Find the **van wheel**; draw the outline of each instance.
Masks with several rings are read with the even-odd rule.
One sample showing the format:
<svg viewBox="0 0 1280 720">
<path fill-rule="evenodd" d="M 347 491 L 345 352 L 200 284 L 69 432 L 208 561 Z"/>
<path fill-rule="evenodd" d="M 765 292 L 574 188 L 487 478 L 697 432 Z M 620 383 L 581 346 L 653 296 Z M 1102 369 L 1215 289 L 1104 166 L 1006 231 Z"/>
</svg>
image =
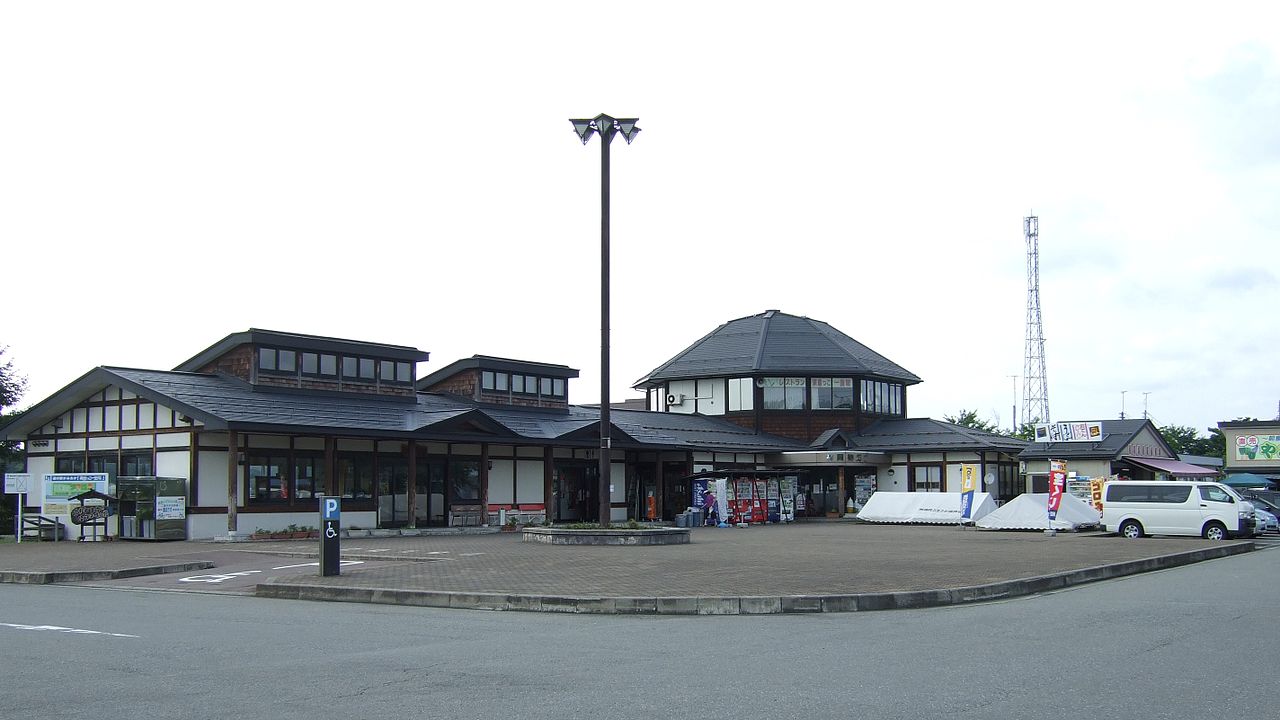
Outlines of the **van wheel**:
<svg viewBox="0 0 1280 720">
<path fill-rule="evenodd" d="M 1204 529 L 1202 535 L 1205 539 L 1214 540 L 1224 540 L 1228 538 L 1227 529 L 1220 523 L 1215 521 L 1207 524 Z"/>
<path fill-rule="evenodd" d="M 1144 532 L 1141 524 L 1135 520 L 1125 520 L 1120 526 L 1118 531 L 1121 536 L 1127 538 L 1138 538 L 1143 537 Z"/>
</svg>

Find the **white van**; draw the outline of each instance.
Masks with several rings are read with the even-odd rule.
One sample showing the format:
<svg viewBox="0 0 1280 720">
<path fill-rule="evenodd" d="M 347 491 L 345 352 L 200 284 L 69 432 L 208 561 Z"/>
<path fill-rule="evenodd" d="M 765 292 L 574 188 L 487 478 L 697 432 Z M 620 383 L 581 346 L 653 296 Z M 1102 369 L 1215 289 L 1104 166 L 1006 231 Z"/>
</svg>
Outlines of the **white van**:
<svg viewBox="0 0 1280 720">
<path fill-rule="evenodd" d="M 1158 481 L 1111 481 L 1104 484 L 1102 522 L 1104 531 L 1118 533 L 1124 537 L 1135 538 L 1150 534 L 1199 536 L 1209 539 L 1222 539 L 1252 536 L 1254 524 L 1252 505 L 1246 502 L 1231 488 L 1215 482 Z"/>
</svg>

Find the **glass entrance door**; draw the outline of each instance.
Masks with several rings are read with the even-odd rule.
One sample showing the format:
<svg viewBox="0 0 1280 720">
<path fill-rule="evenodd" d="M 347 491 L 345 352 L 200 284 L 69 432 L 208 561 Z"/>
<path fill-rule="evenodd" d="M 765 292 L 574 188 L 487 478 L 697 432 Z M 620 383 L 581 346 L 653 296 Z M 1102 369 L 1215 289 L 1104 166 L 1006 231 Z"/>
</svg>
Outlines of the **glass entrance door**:
<svg viewBox="0 0 1280 720">
<path fill-rule="evenodd" d="M 401 456 L 384 454 L 378 457 L 378 493 L 379 527 L 402 527 L 408 525 L 408 508 L 407 503 L 408 483 L 407 460 Z"/>
<path fill-rule="evenodd" d="M 421 527 L 442 527 L 446 525 L 447 517 L 445 513 L 445 491 L 446 461 L 441 458 L 430 459 L 423 455 L 419 455 L 416 468 L 416 498 L 414 511 L 417 525 Z"/>
<path fill-rule="evenodd" d="M 556 500 L 557 520 L 575 522 L 596 522 L 599 512 L 597 497 L 596 478 L 599 472 L 591 467 L 580 465 L 557 466 L 553 487 Z"/>
</svg>

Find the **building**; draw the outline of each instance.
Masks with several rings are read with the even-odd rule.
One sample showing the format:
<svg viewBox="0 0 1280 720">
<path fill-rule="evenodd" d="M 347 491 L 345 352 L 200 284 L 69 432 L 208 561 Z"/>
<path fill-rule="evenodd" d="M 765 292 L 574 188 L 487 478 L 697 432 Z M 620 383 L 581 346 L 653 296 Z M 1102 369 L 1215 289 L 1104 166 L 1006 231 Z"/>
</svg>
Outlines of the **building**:
<svg viewBox="0 0 1280 720">
<path fill-rule="evenodd" d="M 1182 461 L 1165 440 L 1153 423 L 1146 419 L 1129 419 L 1045 424 L 1037 426 L 1037 441 L 1029 444 L 1019 456 L 1024 465 L 1030 491 L 1036 493 L 1049 493 L 1049 460 L 1065 460 L 1070 476 L 1078 478 L 1116 478 L 1138 480 L 1202 479 L 1218 476 L 1218 470 Z M 1062 427 L 1063 431 L 1052 436 L 1057 440 L 1049 440 L 1052 426 Z M 1079 428 L 1080 432 L 1071 432 L 1071 428 Z"/>
<path fill-rule="evenodd" d="M 821 320 L 770 311 L 724 323 L 638 381 L 633 387 L 646 393 L 650 409 L 660 412 L 720 417 L 751 430 L 801 441 L 808 449 L 767 456 L 771 467 L 805 469 L 798 482 L 810 501 L 805 506 L 810 515 L 843 515 L 851 500 L 857 508 L 872 490 L 959 492 L 962 464 L 978 465 L 986 492 L 1007 500 L 1022 492 L 1017 456 L 1027 444 L 1021 440 L 925 418 L 908 418 L 908 387 L 922 382 L 918 376 Z"/>
<path fill-rule="evenodd" d="M 570 404 L 570 384 L 579 371 L 563 365 L 475 355 L 420 377 L 417 369 L 430 355 L 413 347 L 252 329 L 228 335 L 170 371 L 98 366 L 0 429 L 0 436 L 26 443 L 29 474 L 102 473 L 109 477 L 154 475 L 186 479 L 189 536 L 205 537 L 317 524 L 317 496 L 342 496 L 345 525 L 364 528 L 477 525 L 494 523 L 503 511 L 558 521 L 595 520 L 597 511 L 599 408 Z M 723 325 L 637 383 L 649 397 L 650 409 L 612 408 L 611 519 L 672 519 L 692 503 L 691 474 L 715 470 L 793 470 L 810 516 L 839 515 L 875 490 L 958 491 L 962 464 L 978 465 L 988 490 L 1006 499 L 1018 493 L 1017 456 L 1025 442 L 925 418 L 906 418 L 907 389 L 920 379 L 823 322 L 770 311 Z M 33 512 L 65 511 L 65 503 L 47 496 L 29 500 Z"/>
<path fill-rule="evenodd" d="M 1224 436 L 1225 448 L 1225 472 L 1229 474 L 1240 473 L 1249 473 L 1280 482 L 1280 420 L 1259 421 L 1253 420 L 1219 421 L 1218 426 Z"/>
</svg>

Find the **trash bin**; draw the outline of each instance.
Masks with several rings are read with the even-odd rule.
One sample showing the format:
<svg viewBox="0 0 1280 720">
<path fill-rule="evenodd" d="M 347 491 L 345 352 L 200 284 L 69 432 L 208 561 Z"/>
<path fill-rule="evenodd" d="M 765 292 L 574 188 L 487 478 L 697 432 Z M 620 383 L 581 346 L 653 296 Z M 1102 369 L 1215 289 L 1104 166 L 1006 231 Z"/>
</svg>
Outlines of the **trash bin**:
<svg viewBox="0 0 1280 720">
<path fill-rule="evenodd" d="M 704 515 L 701 509 L 696 509 L 690 512 L 690 518 L 689 527 L 701 527 L 703 524 Z"/>
<path fill-rule="evenodd" d="M 676 514 L 675 518 L 676 528 L 683 528 L 688 527 L 688 516 L 684 513 Z"/>
</svg>

